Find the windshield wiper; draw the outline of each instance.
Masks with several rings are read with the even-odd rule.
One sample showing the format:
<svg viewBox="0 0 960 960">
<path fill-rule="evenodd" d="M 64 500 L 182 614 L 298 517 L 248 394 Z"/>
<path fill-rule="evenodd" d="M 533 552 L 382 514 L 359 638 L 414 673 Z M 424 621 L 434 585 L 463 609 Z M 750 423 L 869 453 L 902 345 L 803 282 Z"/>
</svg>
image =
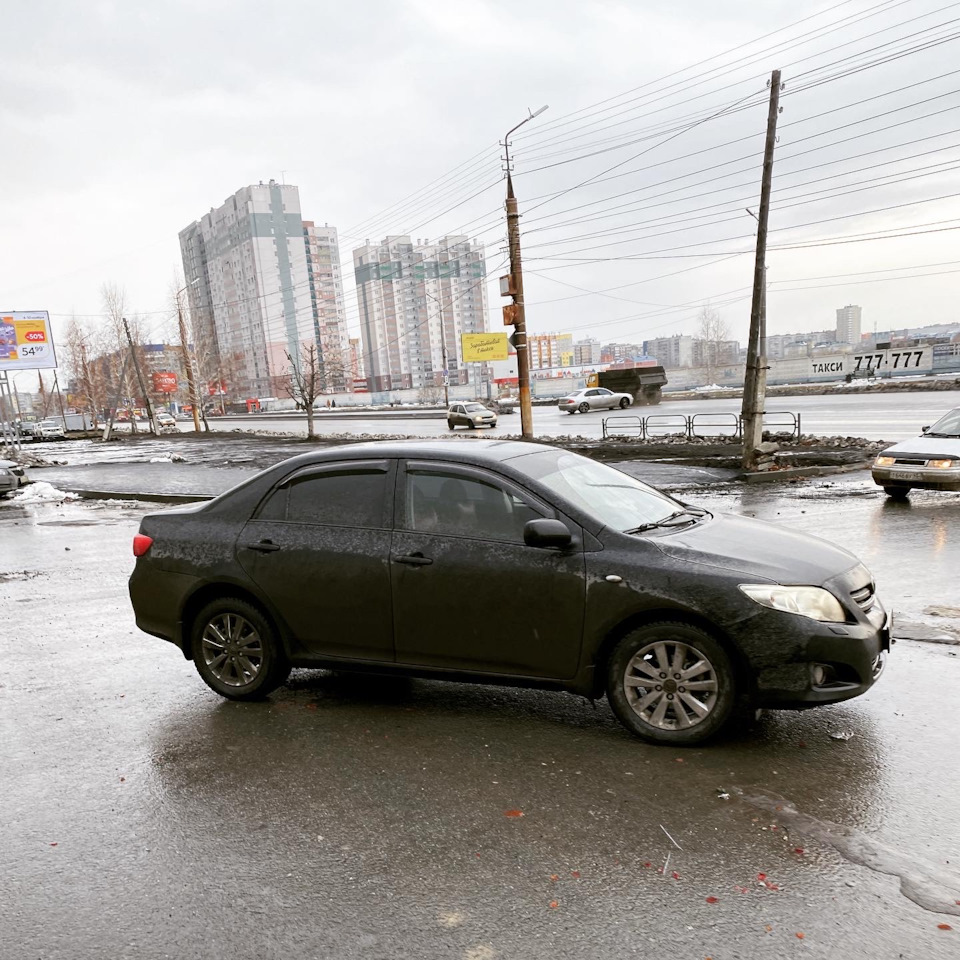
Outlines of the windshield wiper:
<svg viewBox="0 0 960 960">
<path fill-rule="evenodd" d="M 669 515 L 661 520 L 645 523 L 631 529 L 625 530 L 625 534 L 634 534 L 658 528 L 680 527 L 694 522 L 707 515 L 707 511 L 697 508 L 685 508 Z M 673 522 L 682 517 L 688 518 L 679 523 Z"/>
</svg>

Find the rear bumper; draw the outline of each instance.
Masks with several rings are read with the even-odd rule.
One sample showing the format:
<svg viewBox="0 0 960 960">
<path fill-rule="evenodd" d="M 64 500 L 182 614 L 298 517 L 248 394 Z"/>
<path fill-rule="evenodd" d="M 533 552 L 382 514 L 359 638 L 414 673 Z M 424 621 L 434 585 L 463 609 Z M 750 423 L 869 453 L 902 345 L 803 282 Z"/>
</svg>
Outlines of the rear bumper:
<svg viewBox="0 0 960 960">
<path fill-rule="evenodd" d="M 180 621 L 180 612 L 183 608 L 185 600 L 197 583 L 197 579 L 191 576 L 160 570 L 157 565 L 139 560 L 128 582 L 128 588 L 137 626 L 142 631 L 156 637 L 169 641 L 182 649 L 184 641 Z"/>
<path fill-rule="evenodd" d="M 948 470 L 919 467 L 900 466 L 902 467 L 883 468 L 873 467 L 872 474 L 874 482 L 883 487 L 926 489 L 944 491 L 960 491 L 960 471 L 953 469 Z M 903 477 L 908 474 L 909 480 Z M 893 473 L 898 475 L 895 479 Z"/>
</svg>

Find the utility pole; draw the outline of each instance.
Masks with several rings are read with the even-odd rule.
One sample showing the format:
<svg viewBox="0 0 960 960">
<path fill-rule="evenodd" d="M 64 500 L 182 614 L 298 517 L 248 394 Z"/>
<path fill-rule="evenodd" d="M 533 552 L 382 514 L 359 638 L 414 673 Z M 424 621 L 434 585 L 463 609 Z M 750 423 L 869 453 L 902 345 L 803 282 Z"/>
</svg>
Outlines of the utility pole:
<svg viewBox="0 0 960 960">
<path fill-rule="evenodd" d="M 506 325 L 513 324 L 515 328 L 513 340 L 517 352 L 518 370 L 518 384 L 521 419 L 521 431 L 524 439 L 533 439 L 533 423 L 529 373 L 530 361 L 525 316 L 518 207 L 513 188 L 509 155 L 510 135 L 526 123 L 548 109 L 545 105 L 535 112 L 529 112 L 529 116 L 508 131 L 504 138 L 505 157 L 507 180 L 506 213 L 510 261 L 510 277 L 501 279 L 501 294 L 513 296 L 513 305 L 504 308 L 504 321 Z M 505 290 L 502 279 L 507 281 Z"/>
<path fill-rule="evenodd" d="M 773 70 L 770 83 L 770 97 L 764 156 L 757 236 L 750 330 L 741 415 L 743 434 L 742 465 L 745 471 L 756 469 L 758 447 L 761 441 L 765 386 L 765 371 L 760 370 L 763 349 L 761 336 L 765 336 L 765 272 L 767 229 L 777 122 L 779 112 L 780 70 Z"/>
<path fill-rule="evenodd" d="M 147 411 L 151 432 L 155 434 L 159 434 L 159 429 L 156 422 L 151 402 L 148 394 L 137 354 L 134 345 L 127 320 L 123 318 L 123 325 L 135 371 Z M 134 415 L 131 411 L 132 423 Z"/>
<path fill-rule="evenodd" d="M 192 364 L 190 356 L 185 320 L 182 308 L 181 295 L 188 287 L 184 287 L 176 293 L 179 331 L 185 372 L 187 377 L 189 394 L 191 401 L 195 432 L 200 432 L 200 424 L 196 389 Z M 195 279 L 192 283 L 196 283 Z"/>
</svg>

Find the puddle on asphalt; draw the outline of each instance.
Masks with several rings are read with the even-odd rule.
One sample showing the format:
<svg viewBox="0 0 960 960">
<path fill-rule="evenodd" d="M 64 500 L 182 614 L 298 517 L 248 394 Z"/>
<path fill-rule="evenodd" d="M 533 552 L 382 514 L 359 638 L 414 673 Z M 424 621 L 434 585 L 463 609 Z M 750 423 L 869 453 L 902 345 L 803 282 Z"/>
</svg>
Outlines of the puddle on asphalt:
<svg viewBox="0 0 960 960">
<path fill-rule="evenodd" d="M 960 916 L 960 873 L 946 866 L 933 863 L 885 844 L 856 829 L 816 818 L 798 811 L 790 801 L 775 795 L 752 794 L 736 790 L 741 799 L 753 807 L 773 814 L 784 824 L 799 833 L 817 840 L 833 848 L 846 860 L 877 872 L 898 877 L 901 893 L 919 906 L 932 912 Z"/>
</svg>

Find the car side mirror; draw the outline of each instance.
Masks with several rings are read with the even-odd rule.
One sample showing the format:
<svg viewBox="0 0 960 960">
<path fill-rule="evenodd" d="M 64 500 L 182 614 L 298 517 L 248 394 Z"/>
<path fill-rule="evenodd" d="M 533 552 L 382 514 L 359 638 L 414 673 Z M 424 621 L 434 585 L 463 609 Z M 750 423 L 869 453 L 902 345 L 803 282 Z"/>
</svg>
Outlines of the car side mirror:
<svg viewBox="0 0 960 960">
<path fill-rule="evenodd" d="M 524 543 L 528 546 L 543 548 L 555 548 L 562 549 L 568 547 L 572 542 L 571 532 L 562 521 L 551 519 L 537 519 L 526 522 L 523 529 Z"/>
<path fill-rule="evenodd" d="M 930 425 L 926 425 L 921 428 L 922 432 L 925 433 L 929 431 L 930 429 Z"/>
</svg>

